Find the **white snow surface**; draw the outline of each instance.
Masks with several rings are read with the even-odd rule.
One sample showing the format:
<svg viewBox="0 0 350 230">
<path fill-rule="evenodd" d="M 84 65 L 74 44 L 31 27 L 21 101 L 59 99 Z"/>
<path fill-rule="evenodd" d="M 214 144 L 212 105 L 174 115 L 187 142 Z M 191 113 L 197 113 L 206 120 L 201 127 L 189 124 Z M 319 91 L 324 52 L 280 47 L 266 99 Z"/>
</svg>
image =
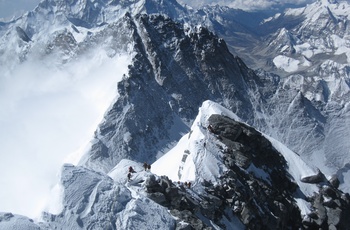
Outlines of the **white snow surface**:
<svg viewBox="0 0 350 230">
<path fill-rule="evenodd" d="M 125 209 L 121 212 L 117 214 L 116 229 L 143 229 L 147 230 L 160 229 L 175 229 L 175 219 L 169 214 L 167 209 L 157 204 L 153 201 L 148 198 L 143 197 L 133 199 L 127 204 Z"/>
<path fill-rule="evenodd" d="M 293 58 L 282 55 L 279 55 L 273 59 L 273 63 L 274 63 L 276 67 L 282 69 L 287 72 L 293 72 L 298 70 L 298 66 L 300 62 L 299 60 L 293 59 Z"/>
<path fill-rule="evenodd" d="M 0 212 L 0 229 L 3 230 L 40 230 L 40 227 L 33 222 L 34 221 L 24 216 L 18 215 L 14 215 L 10 213 L 4 213 Z"/>
</svg>

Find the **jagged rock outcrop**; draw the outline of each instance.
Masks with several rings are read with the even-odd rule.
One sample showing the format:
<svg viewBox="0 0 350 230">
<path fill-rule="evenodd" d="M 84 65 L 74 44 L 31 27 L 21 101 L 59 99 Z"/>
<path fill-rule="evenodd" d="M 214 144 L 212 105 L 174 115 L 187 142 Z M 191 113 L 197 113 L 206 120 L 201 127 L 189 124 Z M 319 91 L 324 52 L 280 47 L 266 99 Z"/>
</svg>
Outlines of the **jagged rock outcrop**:
<svg viewBox="0 0 350 230">
<path fill-rule="evenodd" d="M 18 35 L 22 40 L 26 42 L 30 42 L 31 40 L 27 34 L 26 33 L 21 27 L 17 26 L 16 29 L 16 31 Z"/>
<path fill-rule="evenodd" d="M 315 176 L 311 176 L 307 178 L 301 178 L 301 182 L 316 183 L 320 185 L 320 192 L 309 198 L 314 209 L 313 213 L 308 214 L 308 218 L 301 219 L 300 212 L 293 199 L 294 194 L 300 193 L 295 182 L 291 181 L 286 171 L 287 166 L 284 159 L 261 134 L 252 128 L 234 121 L 231 119 L 217 115 L 212 115 L 208 120 L 215 134 L 228 147 L 225 153 L 225 164 L 231 169 L 222 178 L 226 183 L 211 190 L 213 193 L 222 192 L 219 197 L 226 193 L 227 188 L 231 192 L 232 197 L 228 198 L 231 206 L 240 217 L 243 223 L 250 229 L 275 229 L 298 228 L 302 227 L 307 229 L 320 228 L 330 229 L 334 228 L 341 229 L 346 229 L 350 221 L 342 217 L 350 209 L 349 194 L 340 191 L 330 183 L 326 179 L 320 171 Z M 245 174 L 242 169 L 247 169 L 250 164 L 269 172 L 269 176 L 268 181 L 257 178 L 254 174 Z M 245 178 L 243 182 L 234 178 Z M 242 154 L 244 158 L 244 164 L 241 163 Z M 246 188 L 250 188 L 247 192 Z"/>
</svg>

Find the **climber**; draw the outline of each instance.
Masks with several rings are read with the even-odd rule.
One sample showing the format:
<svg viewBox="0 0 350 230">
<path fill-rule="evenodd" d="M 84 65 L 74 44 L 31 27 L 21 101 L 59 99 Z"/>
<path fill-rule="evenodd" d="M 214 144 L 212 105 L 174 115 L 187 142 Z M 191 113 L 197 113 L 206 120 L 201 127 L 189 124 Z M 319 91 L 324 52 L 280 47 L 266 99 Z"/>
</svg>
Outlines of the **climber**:
<svg viewBox="0 0 350 230">
<path fill-rule="evenodd" d="M 129 168 L 129 173 L 135 173 L 136 172 L 131 165 Z"/>
<path fill-rule="evenodd" d="M 146 171 L 147 171 L 148 165 L 145 161 L 143 165 L 143 166 L 145 170 Z"/>
<path fill-rule="evenodd" d="M 147 166 L 148 171 L 150 171 L 151 167 L 151 165 L 149 163 Z"/>
<path fill-rule="evenodd" d="M 191 186 L 191 182 L 188 182 L 187 185 L 189 189 Z"/>
<path fill-rule="evenodd" d="M 132 180 L 131 179 L 131 175 L 130 171 L 127 175 L 128 181 Z"/>
<path fill-rule="evenodd" d="M 208 128 L 209 132 L 214 133 L 214 129 L 213 128 L 209 123 Z"/>
</svg>

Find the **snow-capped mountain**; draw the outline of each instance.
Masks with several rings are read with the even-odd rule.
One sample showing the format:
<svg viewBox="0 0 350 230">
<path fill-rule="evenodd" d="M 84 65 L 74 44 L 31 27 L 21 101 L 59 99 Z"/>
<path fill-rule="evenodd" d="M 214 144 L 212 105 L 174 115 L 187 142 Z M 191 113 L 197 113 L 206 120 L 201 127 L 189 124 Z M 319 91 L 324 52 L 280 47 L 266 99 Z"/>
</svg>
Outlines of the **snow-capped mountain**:
<svg viewBox="0 0 350 230">
<path fill-rule="evenodd" d="M 121 56 L 127 56 L 127 70 L 115 74 L 115 97 L 97 128 L 89 149 L 80 157 L 77 165 L 64 165 L 55 197 L 39 222 L 32 222 L 24 217 L 6 213 L 0 215 L 0 226 L 26 225 L 38 229 L 64 228 L 69 229 L 89 228 L 130 229 L 145 226 L 150 229 L 223 228 L 255 229 L 259 226 L 279 229 L 287 227 L 312 228 L 317 227 L 342 228 L 347 225 L 349 197 L 338 189 L 338 184 L 348 192 L 349 132 L 349 79 L 347 55 L 347 19 L 344 15 L 350 7 L 347 3 L 320 1 L 299 9 L 290 9 L 258 24 L 262 16 L 218 6 L 194 10 L 182 6 L 175 1 L 61 1 L 45 0 L 34 10 L 13 21 L 0 23 L 0 64 L 5 70 L 1 77 L 9 79 L 18 66 L 36 61 L 42 65 L 83 75 L 74 68 L 84 69 L 86 61 L 98 55 L 103 56 L 99 61 L 111 60 L 118 62 Z M 132 175 L 131 182 L 126 182 L 127 168 L 132 165 L 138 173 Z M 151 172 L 143 171 L 141 162 L 153 163 Z M 326 176 L 299 158 L 294 152 L 321 169 Z M 191 189 L 181 188 L 175 181 L 191 182 Z M 254 71 L 246 66 L 242 59 L 231 54 L 230 50 L 248 62 L 251 68 L 267 68 Z M 206 99 L 213 101 L 204 103 L 197 118 L 198 109 Z M 329 177 L 337 172 L 339 180 Z M 213 133 L 207 130 L 209 123 L 213 128 Z M 253 128 L 263 131 L 264 136 Z M 251 20 L 242 22 L 242 17 Z M 226 110 L 215 103 L 225 106 Z"/>
<path fill-rule="evenodd" d="M 0 228 L 7 229 L 23 226 L 33 229 L 168 229 L 257 229 L 310 228 L 321 227 L 345 229 L 349 221 L 346 217 L 349 213 L 350 197 L 337 189 L 337 181 L 327 181 L 323 174 L 315 168 L 309 166 L 296 154 L 279 142 L 258 132 L 247 125 L 237 121 L 238 117 L 230 111 L 211 101 L 205 101 L 189 132 L 183 136 L 176 146 L 153 164 L 150 170 L 143 168 L 142 163 L 123 159 L 107 175 L 80 166 L 66 165 L 62 167 L 61 178 L 56 188 L 55 199 L 51 200 L 50 212 L 45 212 L 40 222 L 33 222 L 25 217 L 6 213 L 0 213 Z M 129 171 L 131 175 L 129 180 L 127 176 Z"/>
</svg>

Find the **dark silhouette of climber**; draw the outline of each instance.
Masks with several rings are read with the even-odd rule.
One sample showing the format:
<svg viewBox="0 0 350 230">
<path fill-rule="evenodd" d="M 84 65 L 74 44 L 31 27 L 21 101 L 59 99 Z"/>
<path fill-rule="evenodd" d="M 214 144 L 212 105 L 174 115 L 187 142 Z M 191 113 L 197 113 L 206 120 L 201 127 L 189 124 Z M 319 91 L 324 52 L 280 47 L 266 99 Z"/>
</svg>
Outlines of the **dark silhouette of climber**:
<svg viewBox="0 0 350 230">
<path fill-rule="evenodd" d="M 214 129 L 213 129 L 212 125 L 209 124 L 207 128 L 208 128 L 209 132 L 214 133 Z"/>
<path fill-rule="evenodd" d="M 135 173 L 136 172 L 131 165 L 129 168 L 129 173 Z"/>
</svg>

